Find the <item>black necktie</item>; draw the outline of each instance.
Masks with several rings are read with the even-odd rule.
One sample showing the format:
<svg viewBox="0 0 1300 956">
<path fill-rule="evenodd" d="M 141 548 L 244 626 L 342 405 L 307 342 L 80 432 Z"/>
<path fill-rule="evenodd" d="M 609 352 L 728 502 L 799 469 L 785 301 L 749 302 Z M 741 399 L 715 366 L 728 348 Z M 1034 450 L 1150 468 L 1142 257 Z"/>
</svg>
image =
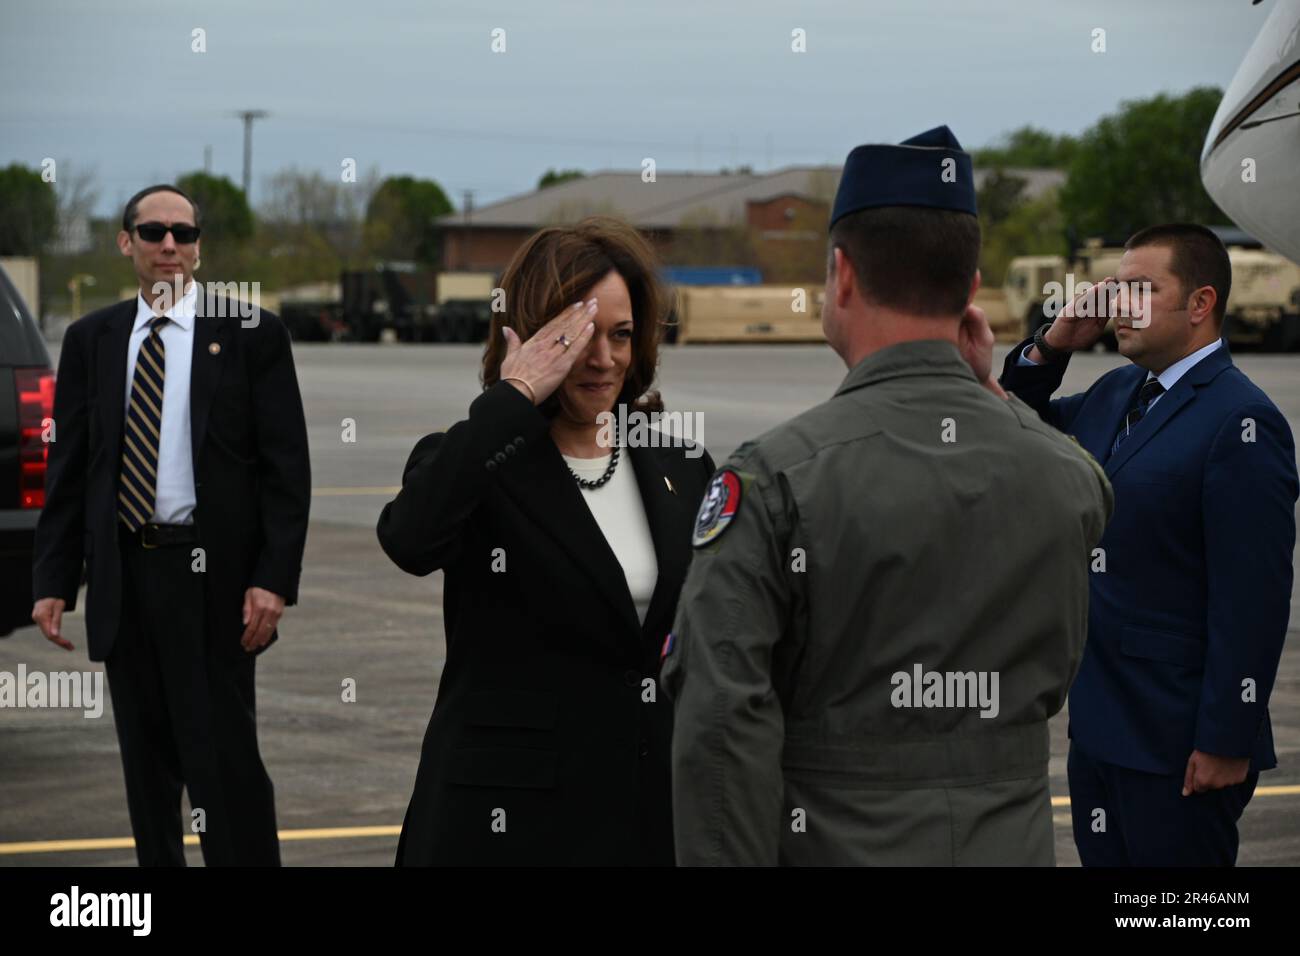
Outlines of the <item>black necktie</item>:
<svg viewBox="0 0 1300 956">
<path fill-rule="evenodd" d="M 1139 391 L 1136 403 L 1126 416 L 1124 424 L 1117 435 L 1112 448 L 1112 454 L 1117 450 L 1133 429 L 1142 419 L 1155 399 L 1164 393 L 1165 389 L 1158 379 L 1153 378 L 1146 382 Z"/>
<path fill-rule="evenodd" d="M 141 345 L 137 356 L 124 434 L 119 491 L 119 516 L 130 531 L 136 531 L 153 517 L 155 503 L 165 371 L 165 349 L 158 330 L 171 319 L 164 315 L 151 320 L 149 333 Z"/>
</svg>

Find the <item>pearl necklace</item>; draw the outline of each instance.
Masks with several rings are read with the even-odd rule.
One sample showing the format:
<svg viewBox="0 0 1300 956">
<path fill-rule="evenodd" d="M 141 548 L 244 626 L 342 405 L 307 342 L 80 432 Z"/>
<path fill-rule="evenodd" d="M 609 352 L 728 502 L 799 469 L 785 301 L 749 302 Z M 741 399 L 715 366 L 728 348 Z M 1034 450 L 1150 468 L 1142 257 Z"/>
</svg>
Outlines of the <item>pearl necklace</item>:
<svg viewBox="0 0 1300 956">
<path fill-rule="evenodd" d="M 614 473 L 620 458 L 620 444 L 618 440 L 617 428 L 614 428 L 614 444 L 610 462 L 604 472 L 599 478 L 592 480 L 584 479 L 566 465 L 572 476 L 580 488 L 593 490 L 602 487 L 610 481 Z"/>
</svg>

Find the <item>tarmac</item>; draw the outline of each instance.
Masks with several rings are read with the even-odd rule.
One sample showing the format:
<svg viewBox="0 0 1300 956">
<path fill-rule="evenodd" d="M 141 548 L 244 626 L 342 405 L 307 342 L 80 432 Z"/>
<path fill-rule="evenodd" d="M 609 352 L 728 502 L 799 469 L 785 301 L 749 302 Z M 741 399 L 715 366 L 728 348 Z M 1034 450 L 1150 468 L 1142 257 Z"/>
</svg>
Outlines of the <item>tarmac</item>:
<svg viewBox="0 0 1300 956">
<path fill-rule="evenodd" d="M 308 420 L 313 476 L 312 512 L 298 606 L 286 610 L 277 644 L 258 660 L 258 709 L 261 749 L 275 788 L 285 865 L 391 865 L 444 659 L 440 572 L 422 579 L 403 574 L 381 552 L 373 529 L 381 507 L 396 493 L 408 453 L 420 437 L 464 418 L 477 389 L 481 346 L 298 345 L 294 352 Z M 104 714 L 95 719 L 67 709 L 0 709 L 0 866 L 135 865 L 121 767 L 106 681 Z M 660 387 L 669 408 L 701 413 L 703 443 L 720 464 L 740 442 L 831 396 L 846 370 L 827 346 L 668 346 L 661 351 Z M 1300 861 L 1300 612 L 1294 591 L 1288 643 L 1270 705 L 1280 767 L 1263 775 L 1241 825 L 1241 865 L 1294 865 Z M 27 627 L 0 641 L 0 671 L 102 670 L 87 659 L 81 605 L 63 624 L 77 650 L 64 652 Z M 1300 356 L 1240 354 L 1234 358 L 1300 431 Z M 1053 718 L 1051 772 L 1058 865 L 1076 865 L 1065 780 L 1066 715 Z M 1090 352 L 1073 358 L 1062 394 L 1081 391 L 1105 371 L 1126 361 L 1117 355 Z M 203 863 L 193 837 L 187 851 L 191 866 Z M 343 684 L 355 680 L 356 701 L 344 701 Z M 355 424 L 355 441 L 346 441 L 350 421 Z"/>
</svg>

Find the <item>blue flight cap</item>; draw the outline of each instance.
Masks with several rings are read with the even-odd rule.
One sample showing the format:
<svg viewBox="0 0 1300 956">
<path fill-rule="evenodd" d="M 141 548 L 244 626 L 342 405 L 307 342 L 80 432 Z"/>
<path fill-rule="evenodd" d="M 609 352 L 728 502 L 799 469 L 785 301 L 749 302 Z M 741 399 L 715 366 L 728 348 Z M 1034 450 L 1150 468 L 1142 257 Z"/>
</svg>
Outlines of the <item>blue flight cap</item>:
<svg viewBox="0 0 1300 956">
<path fill-rule="evenodd" d="M 844 216 L 864 209 L 891 206 L 917 206 L 951 210 L 978 216 L 971 155 L 965 152 L 945 124 L 910 138 L 899 145 L 879 144 L 860 145 L 851 151 L 844 165 L 830 220 L 831 227 Z"/>
</svg>

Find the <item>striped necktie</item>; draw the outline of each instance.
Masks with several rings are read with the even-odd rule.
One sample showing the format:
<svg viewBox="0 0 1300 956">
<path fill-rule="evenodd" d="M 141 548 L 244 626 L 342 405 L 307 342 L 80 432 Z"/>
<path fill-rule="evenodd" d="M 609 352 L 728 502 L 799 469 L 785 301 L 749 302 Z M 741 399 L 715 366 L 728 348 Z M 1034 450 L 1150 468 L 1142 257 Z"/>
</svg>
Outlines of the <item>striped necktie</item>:
<svg viewBox="0 0 1300 956">
<path fill-rule="evenodd" d="M 170 320 L 166 315 L 151 320 L 149 333 L 140 347 L 135 367 L 124 432 L 119 492 L 119 517 L 129 530 L 134 532 L 151 520 L 154 514 L 165 372 L 165 348 L 160 336 L 160 328 Z"/>
<path fill-rule="evenodd" d="M 1142 419 L 1155 399 L 1164 393 L 1165 389 L 1158 379 L 1152 378 L 1145 383 L 1140 390 L 1136 404 L 1128 413 L 1123 426 L 1116 437 L 1112 449 L 1112 455 L 1117 450 L 1133 429 Z"/>
</svg>

